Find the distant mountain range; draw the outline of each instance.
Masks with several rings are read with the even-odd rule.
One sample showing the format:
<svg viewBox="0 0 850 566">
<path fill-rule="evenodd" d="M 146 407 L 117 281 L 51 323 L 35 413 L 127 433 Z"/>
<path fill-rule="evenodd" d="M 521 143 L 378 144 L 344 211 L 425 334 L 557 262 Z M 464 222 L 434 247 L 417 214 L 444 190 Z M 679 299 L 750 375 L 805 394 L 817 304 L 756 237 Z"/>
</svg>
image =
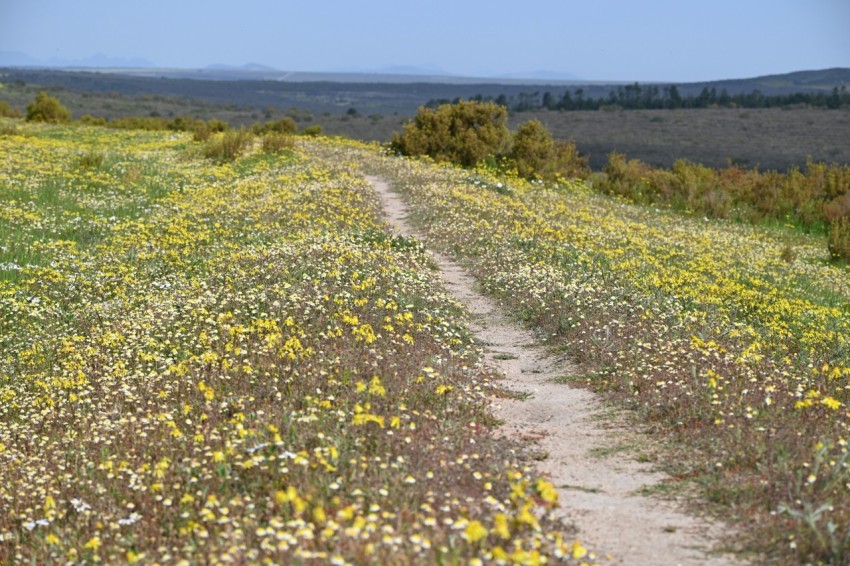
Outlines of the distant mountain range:
<svg viewBox="0 0 850 566">
<path fill-rule="evenodd" d="M 502 74 L 498 75 L 492 78 L 519 79 L 551 80 L 560 81 L 580 81 L 581 78 L 571 73 L 543 70 L 535 70 L 537 71 L 525 72 L 521 72 Z"/>
<path fill-rule="evenodd" d="M 357 83 L 387 83 L 398 84 L 421 83 L 467 85 L 480 84 L 531 85 L 571 87 L 586 86 L 585 96 L 604 96 L 608 90 L 627 82 L 623 81 L 586 81 L 570 73 L 547 70 L 524 71 L 483 76 L 463 76 L 450 73 L 433 64 L 395 65 L 376 68 L 347 68 L 316 72 L 280 70 L 270 66 L 253 62 L 241 65 L 212 64 L 200 69 L 162 68 L 147 60 L 139 58 L 115 58 L 100 53 L 84 59 L 67 59 L 55 57 L 47 60 L 34 58 L 25 53 L 17 51 L 0 51 L 0 67 L 54 70 L 96 70 L 105 73 L 129 76 L 222 81 L 255 80 L 294 83 L 310 82 Z M 684 83 L 665 82 L 660 84 L 677 84 L 682 94 L 697 94 L 704 88 L 728 91 L 731 95 L 759 90 L 765 94 L 828 91 L 835 87 L 850 86 L 850 69 L 844 68 L 819 69 L 738 79 L 726 79 Z M 650 80 L 641 84 L 653 84 Z"/>
<path fill-rule="evenodd" d="M 222 71 L 248 71 L 271 72 L 279 72 L 279 70 L 272 67 L 256 63 L 248 63 L 246 64 L 237 66 L 222 64 L 215 64 L 204 67 L 205 70 Z"/>
<path fill-rule="evenodd" d="M 306 72 L 291 72 L 292 75 L 314 74 L 329 75 L 364 75 L 426 77 L 433 79 L 444 77 L 459 79 L 507 79 L 512 81 L 525 79 L 567 81 L 579 80 L 578 76 L 568 73 L 545 70 L 507 73 L 469 77 L 451 73 L 431 63 L 421 65 L 393 65 L 376 68 L 343 68 L 330 71 Z M 39 59 L 18 51 L 0 51 L 0 67 L 18 67 L 33 68 L 68 69 L 91 68 L 117 70 L 141 69 L 150 70 L 157 69 L 156 64 L 142 58 L 115 58 L 99 53 L 91 57 L 76 59 L 59 58 Z M 234 79 L 233 73 L 258 73 L 286 75 L 291 73 L 266 65 L 252 62 L 241 65 L 214 63 L 199 69 L 159 69 L 169 76 L 184 76 L 195 73 L 223 73 L 229 81 Z"/>
<path fill-rule="evenodd" d="M 70 59 L 54 57 L 46 60 L 34 58 L 22 52 L 16 51 L 0 51 L 0 66 L 15 67 L 60 68 L 150 68 L 155 67 L 154 63 L 140 58 L 115 58 L 99 53 L 87 58 L 79 59 Z"/>
</svg>

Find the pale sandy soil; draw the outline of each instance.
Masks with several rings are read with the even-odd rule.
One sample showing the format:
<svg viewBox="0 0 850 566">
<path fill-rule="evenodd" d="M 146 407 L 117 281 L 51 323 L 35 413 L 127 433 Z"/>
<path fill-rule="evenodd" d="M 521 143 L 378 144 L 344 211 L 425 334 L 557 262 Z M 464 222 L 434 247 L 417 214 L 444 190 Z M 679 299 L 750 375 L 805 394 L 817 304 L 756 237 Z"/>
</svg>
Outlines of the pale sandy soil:
<svg viewBox="0 0 850 566">
<path fill-rule="evenodd" d="M 461 266 L 444 256 L 433 253 L 446 286 L 469 310 L 476 338 L 486 347 L 486 363 L 504 375 L 505 389 L 530 394 L 523 400 L 493 399 L 492 409 L 496 417 L 505 422 L 500 433 L 530 444 L 539 461 L 539 469 L 558 487 L 561 504 L 559 514 L 565 523 L 578 528 L 577 537 L 597 554 L 602 564 L 647 565 L 710 565 L 741 564 L 734 557 L 713 550 L 726 527 L 687 514 L 677 502 L 641 494 L 664 480 L 664 475 L 652 470 L 651 465 L 638 462 L 632 448 L 646 442 L 639 433 L 627 429 L 617 414 L 605 409 L 593 393 L 552 381 L 576 372 L 569 361 L 553 357 L 540 347 L 532 333 L 510 319 L 499 305 L 478 291 L 475 281 Z M 417 233 L 407 222 L 406 204 L 383 179 L 368 177 L 381 199 L 386 220 L 399 234 L 417 237 Z"/>
</svg>

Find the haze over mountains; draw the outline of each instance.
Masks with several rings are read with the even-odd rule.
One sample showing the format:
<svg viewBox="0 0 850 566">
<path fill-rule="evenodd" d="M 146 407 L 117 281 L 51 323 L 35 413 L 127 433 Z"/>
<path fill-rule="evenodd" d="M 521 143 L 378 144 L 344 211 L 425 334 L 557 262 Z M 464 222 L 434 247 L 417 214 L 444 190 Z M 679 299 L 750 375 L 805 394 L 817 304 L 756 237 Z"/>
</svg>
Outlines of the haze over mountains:
<svg viewBox="0 0 850 566">
<path fill-rule="evenodd" d="M 455 85 L 501 84 L 506 85 L 587 86 L 586 96 L 605 96 L 610 89 L 627 82 L 614 79 L 606 81 L 589 81 L 567 72 L 539 70 L 497 73 L 484 73 L 474 76 L 455 74 L 436 65 L 427 63 L 414 65 L 391 65 L 379 67 L 344 67 L 326 70 L 297 71 L 285 70 L 254 62 L 238 65 L 216 63 L 200 68 L 163 68 L 148 60 L 139 58 L 118 58 L 99 53 L 83 59 L 52 58 L 38 59 L 20 51 L 0 51 L 0 67 L 14 68 L 23 71 L 87 71 L 119 76 L 146 78 L 190 79 L 212 81 L 267 81 L 293 83 L 324 82 L 347 84 L 401 84 L 424 83 Z M 726 89 L 731 94 L 759 91 L 765 94 L 829 91 L 835 88 L 850 88 L 850 68 L 831 68 L 816 70 L 796 70 L 789 73 L 736 78 L 722 77 L 707 77 L 704 81 L 694 82 L 665 81 L 657 84 L 675 84 L 684 89 L 682 94 L 697 92 L 704 88 Z M 653 84 L 652 80 L 642 84 Z"/>
<path fill-rule="evenodd" d="M 483 73 L 474 77 L 463 76 L 446 70 L 433 64 L 421 64 L 419 65 L 389 65 L 375 68 L 357 67 L 311 71 L 323 74 L 331 73 L 352 74 L 466 78 L 503 79 L 531 79 L 565 81 L 581 80 L 577 76 L 571 73 L 548 70 L 538 70 L 507 72 Z M 19 51 L 0 51 L 0 67 L 18 67 L 60 69 L 64 68 L 123 69 L 155 69 L 159 67 L 153 62 L 142 58 L 118 58 L 99 53 L 87 58 L 73 59 L 58 57 L 47 59 L 40 59 Z M 198 69 L 180 69 L 180 71 L 217 71 L 234 72 L 239 71 L 252 72 L 279 73 L 284 74 L 290 71 L 255 62 L 239 65 L 213 63 Z"/>
<path fill-rule="evenodd" d="M 56 68 L 82 68 L 86 67 L 97 68 L 113 68 L 117 67 L 150 68 L 155 67 L 154 63 L 141 58 L 117 58 L 108 56 L 102 53 L 98 53 L 90 57 L 79 59 L 71 59 L 59 57 L 53 57 L 49 59 L 39 59 L 19 51 L 0 51 L 0 66 L 21 67 Z"/>
</svg>

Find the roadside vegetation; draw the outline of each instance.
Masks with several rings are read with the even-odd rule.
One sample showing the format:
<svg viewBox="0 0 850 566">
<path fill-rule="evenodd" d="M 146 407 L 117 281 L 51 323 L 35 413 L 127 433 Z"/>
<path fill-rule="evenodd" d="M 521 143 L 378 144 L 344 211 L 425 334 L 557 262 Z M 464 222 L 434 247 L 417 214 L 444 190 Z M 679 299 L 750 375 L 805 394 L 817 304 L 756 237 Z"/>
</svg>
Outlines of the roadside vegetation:
<svg viewBox="0 0 850 566">
<path fill-rule="evenodd" d="M 430 245 L 456 256 L 475 272 L 487 290 L 515 312 L 554 347 L 581 363 L 585 375 L 575 381 L 622 403 L 648 433 L 669 443 L 657 456 L 659 465 L 673 475 L 668 487 L 698 486 L 700 508 L 732 522 L 745 536 L 731 542 L 778 563 L 845 563 L 850 557 L 850 473 L 847 443 L 850 430 L 850 272 L 845 264 L 831 262 L 822 238 L 781 226 L 765 227 L 716 220 L 633 204 L 596 193 L 581 181 L 552 184 L 494 173 L 492 169 L 439 168 L 422 161 L 389 160 L 361 152 L 351 158 L 391 180 L 405 194 Z"/>
<path fill-rule="evenodd" d="M 221 132 L 197 143 L 189 133 L 17 122 L 0 137 L 0 450 L 0 563 L 304 562 L 308 563 L 575 562 L 591 558 L 585 548 L 548 517 L 558 498 L 553 486 L 535 473 L 516 446 L 494 438 L 485 397 L 495 392 L 460 308 L 441 287 L 420 242 L 392 235 L 380 220 L 371 187 L 344 162 L 323 161 L 294 144 L 264 152 L 258 139 L 227 160 L 198 153 L 210 141 L 248 132 Z"/>
</svg>

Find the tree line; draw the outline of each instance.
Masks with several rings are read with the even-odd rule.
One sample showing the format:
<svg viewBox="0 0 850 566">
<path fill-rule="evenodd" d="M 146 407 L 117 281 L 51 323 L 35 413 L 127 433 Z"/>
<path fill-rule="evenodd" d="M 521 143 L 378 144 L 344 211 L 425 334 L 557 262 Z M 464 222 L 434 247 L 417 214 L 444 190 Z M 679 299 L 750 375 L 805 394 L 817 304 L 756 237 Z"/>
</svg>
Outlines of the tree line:
<svg viewBox="0 0 850 566">
<path fill-rule="evenodd" d="M 850 93 L 845 86 L 834 87 L 831 92 L 803 92 L 768 95 L 756 89 L 748 93 L 729 94 L 726 88 L 704 87 L 698 95 L 682 95 L 676 85 L 659 86 L 654 84 L 642 85 L 637 82 L 629 85 L 620 85 L 604 97 L 587 97 L 583 88 L 568 89 L 559 95 L 548 91 L 522 92 L 515 96 L 499 95 L 494 97 L 478 94 L 468 99 L 477 102 L 493 102 L 515 112 L 533 111 L 542 109 L 568 111 L 581 110 L 598 110 L 602 108 L 635 109 L 667 109 L 719 107 L 724 108 L 766 108 L 804 106 L 834 109 L 850 106 Z M 459 99 L 452 101 L 441 99 L 434 99 L 427 102 L 426 107 L 435 108 L 450 102 L 456 103 Z"/>
</svg>

